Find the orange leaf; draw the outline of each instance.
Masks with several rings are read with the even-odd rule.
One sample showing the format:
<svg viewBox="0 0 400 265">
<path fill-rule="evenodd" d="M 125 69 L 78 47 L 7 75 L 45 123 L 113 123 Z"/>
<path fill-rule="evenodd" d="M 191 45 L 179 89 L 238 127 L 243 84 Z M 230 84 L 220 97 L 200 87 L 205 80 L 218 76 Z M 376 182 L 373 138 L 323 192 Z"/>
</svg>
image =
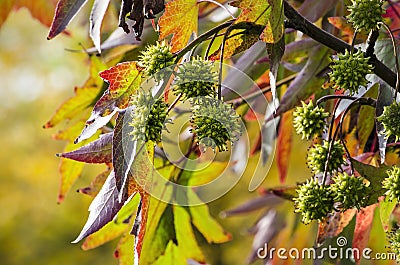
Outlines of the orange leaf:
<svg viewBox="0 0 400 265">
<path fill-rule="evenodd" d="M 198 12 L 199 10 L 197 0 L 175 0 L 166 4 L 165 11 L 162 17 L 160 18 L 158 23 L 160 27 L 160 35 L 159 39 L 165 39 L 168 35 L 173 34 L 171 44 L 172 48 L 172 52 L 178 51 L 186 46 L 189 40 L 192 33 L 197 33 L 198 27 Z"/>
<path fill-rule="evenodd" d="M 224 58 L 228 58 L 249 48 L 261 38 L 265 43 L 276 43 L 282 38 L 284 30 L 283 23 L 283 11 L 282 0 L 270 0 L 266 1 L 250 0 L 240 0 L 238 6 L 242 11 L 233 25 L 225 44 L 224 54 Z M 220 56 L 220 50 L 218 50 L 209 58 L 216 61 Z M 237 27 L 242 26 L 246 26 L 245 29 L 237 29 Z M 235 1 L 233 5 L 237 5 Z"/>
<path fill-rule="evenodd" d="M 277 162 L 280 180 L 281 183 L 284 183 L 286 178 L 289 164 L 289 159 L 291 151 L 292 145 L 292 138 L 293 134 L 292 123 L 292 112 L 290 111 L 283 114 L 280 123 L 279 132 L 277 142 Z"/>
<path fill-rule="evenodd" d="M 0 27 L 1 27 L 3 23 L 4 23 L 8 16 L 14 5 L 15 0 L 3 0 L 0 4 Z"/>
<path fill-rule="evenodd" d="M 128 105 L 131 95 L 141 86 L 141 72 L 142 68 L 137 65 L 137 63 L 132 61 L 133 62 L 126 62 L 120 63 L 100 73 L 100 77 L 109 83 L 109 87 L 102 96 L 96 103 L 90 116 L 86 123 L 86 125 L 81 134 L 76 140 L 76 143 L 88 138 L 96 132 L 96 130 L 105 125 L 113 116 L 118 110 L 125 109 Z"/>
<path fill-rule="evenodd" d="M 36 1 L 28 0 L 16 0 L 16 7 L 19 8 L 26 7 L 34 18 L 38 19 L 41 23 L 48 27 L 50 27 L 53 17 L 54 12 L 57 2 L 57 0 L 34 0 Z"/>
<path fill-rule="evenodd" d="M 332 215 L 327 218 L 322 222 L 319 223 L 318 229 L 317 240 L 316 239 L 317 244 L 323 244 L 324 241 L 328 238 L 332 238 L 338 236 L 343 230 L 350 222 L 353 218 L 357 211 L 356 209 L 350 209 L 344 212 L 336 212 Z"/>
<path fill-rule="evenodd" d="M 368 242 L 374 216 L 374 212 L 376 207 L 377 207 L 377 204 L 373 204 L 363 209 L 358 213 L 357 214 L 356 219 L 356 223 L 354 231 L 354 235 L 352 245 L 353 248 L 357 248 L 359 251 L 359 253 L 363 253 L 362 252 L 367 245 Z M 354 257 L 356 261 L 356 265 L 360 263 L 360 256 L 356 257 Z"/>
</svg>

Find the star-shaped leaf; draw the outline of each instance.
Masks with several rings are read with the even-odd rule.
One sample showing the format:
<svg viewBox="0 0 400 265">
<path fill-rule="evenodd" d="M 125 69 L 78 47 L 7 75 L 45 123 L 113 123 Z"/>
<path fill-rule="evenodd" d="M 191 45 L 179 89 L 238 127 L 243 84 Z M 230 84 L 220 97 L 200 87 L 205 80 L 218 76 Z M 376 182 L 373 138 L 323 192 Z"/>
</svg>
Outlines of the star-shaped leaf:
<svg viewBox="0 0 400 265">
<path fill-rule="evenodd" d="M 166 4 L 166 8 L 164 13 L 157 24 L 160 26 L 160 39 L 165 39 L 168 35 L 173 34 L 171 44 L 172 48 L 172 52 L 178 51 L 186 46 L 189 40 L 192 33 L 197 33 L 198 27 L 198 13 L 199 9 L 197 0 L 175 0 Z"/>
<path fill-rule="evenodd" d="M 104 79 L 109 84 L 109 88 L 104 93 L 101 98 L 97 101 L 89 118 L 86 123 L 86 125 L 81 134 L 76 140 L 76 143 L 88 138 L 96 132 L 96 130 L 108 123 L 108 122 L 117 111 L 125 109 L 128 105 L 131 95 L 141 86 L 141 67 L 138 66 L 136 62 L 124 62 L 116 65 L 100 73 L 100 77 Z"/>
</svg>

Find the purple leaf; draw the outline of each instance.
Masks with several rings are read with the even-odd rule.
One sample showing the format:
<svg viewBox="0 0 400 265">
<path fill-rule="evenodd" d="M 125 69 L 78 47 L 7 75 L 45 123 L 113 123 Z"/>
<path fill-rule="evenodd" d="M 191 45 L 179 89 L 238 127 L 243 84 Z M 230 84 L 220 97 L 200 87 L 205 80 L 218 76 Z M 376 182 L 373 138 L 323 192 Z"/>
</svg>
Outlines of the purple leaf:
<svg viewBox="0 0 400 265">
<path fill-rule="evenodd" d="M 244 203 L 241 205 L 231 210 L 229 210 L 221 212 L 221 216 L 223 217 L 227 217 L 235 215 L 244 214 L 246 214 L 253 211 L 272 206 L 276 205 L 284 201 L 283 199 L 277 196 L 272 193 L 268 193 L 260 197 L 256 198 Z"/>
<path fill-rule="evenodd" d="M 320 89 L 324 81 L 323 78 L 318 77 L 318 73 L 323 69 L 329 64 L 328 55 L 328 49 L 319 45 L 310 52 L 308 60 L 301 72 L 297 76 L 291 83 L 282 98 L 279 106 L 277 110 L 275 115 L 266 116 L 266 122 L 283 113 L 293 108 L 298 104 L 300 100 L 304 100 Z"/>
<path fill-rule="evenodd" d="M 132 108 L 128 108 L 126 111 L 119 113 L 114 130 L 113 140 L 112 157 L 113 164 L 115 173 L 116 182 L 116 186 L 119 192 L 119 200 L 127 193 L 126 187 L 126 183 L 128 178 L 128 174 L 136 154 L 136 149 L 138 144 L 137 141 L 132 141 L 131 137 L 128 132 L 131 130 L 129 124 L 126 119 L 130 119 Z"/>
<path fill-rule="evenodd" d="M 114 48 L 115 47 L 127 44 L 132 45 L 134 45 L 140 43 L 140 41 L 136 40 L 135 35 L 133 32 L 128 33 L 128 34 L 124 32 L 122 28 L 118 27 L 111 34 L 102 44 L 101 42 L 100 48 L 102 51 Z M 88 49 L 87 48 L 86 52 L 91 53 L 95 53 L 99 50 L 95 47 L 93 47 Z M 131 26 L 133 25 L 133 21 L 127 21 L 127 25 Z"/>
<path fill-rule="evenodd" d="M 382 115 L 385 106 L 386 106 L 390 105 L 393 101 L 393 96 L 391 88 L 387 83 L 380 81 L 380 85 L 378 95 L 376 106 L 376 117 L 378 117 Z M 381 161 L 382 165 L 385 161 L 387 139 L 384 133 L 383 134 L 384 128 L 384 127 L 382 123 L 377 120 L 376 121 L 376 129 L 378 137 L 379 150 L 380 154 Z"/>
<path fill-rule="evenodd" d="M 89 138 L 100 128 L 106 125 L 111 119 L 114 115 L 119 109 L 120 108 L 114 108 L 114 110 L 109 114 L 105 116 L 101 116 L 100 110 L 96 110 L 96 105 L 98 108 L 100 104 L 98 104 L 101 99 L 96 104 L 94 109 L 85 126 L 78 138 L 74 141 L 74 143 L 78 143 L 84 140 Z"/>
<path fill-rule="evenodd" d="M 270 71 L 269 73 L 271 90 L 273 99 L 273 103 L 275 102 L 276 98 L 276 84 L 278 71 L 281 59 L 284 53 L 285 49 L 285 40 L 283 36 L 277 43 L 271 44 L 267 44 L 267 50 L 269 58 L 270 64 Z M 275 109 L 276 111 L 276 107 L 274 103 L 274 110 Z"/>
<path fill-rule="evenodd" d="M 252 246 L 252 250 L 250 255 L 248 259 L 248 264 L 252 263 L 258 258 L 257 254 L 259 253 L 259 249 L 265 247 L 265 245 L 269 243 L 275 236 L 286 224 L 277 216 L 277 212 L 274 210 L 270 210 L 264 215 L 250 231 L 255 234 Z M 271 258 L 270 256 L 265 258 Z"/>
<path fill-rule="evenodd" d="M 302 5 L 298 10 L 298 12 L 312 22 L 313 22 L 317 21 L 320 17 L 324 16 L 327 12 L 334 8 L 338 0 L 329 0 L 325 1 L 317 0 L 305 0 Z"/>
<path fill-rule="evenodd" d="M 78 161 L 88 163 L 112 163 L 112 143 L 113 133 L 111 132 L 106 134 L 100 135 L 100 138 L 76 150 L 70 152 L 58 154 L 58 156 Z"/>
<path fill-rule="evenodd" d="M 95 46 L 99 53 L 101 53 L 101 25 L 106 12 L 107 8 L 109 4 L 110 0 L 95 0 L 90 16 L 90 36 L 92 39 Z"/>
<path fill-rule="evenodd" d="M 69 23 L 79 11 L 86 2 L 88 0 L 60 0 L 57 4 L 57 5 L 55 13 L 53 20 L 47 39 L 51 39 L 58 35 L 60 33 L 65 30 L 65 29 Z"/>
<path fill-rule="evenodd" d="M 114 171 L 112 171 L 98 194 L 94 199 L 89 207 L 90 214 L 80 234 L 72 243 L 76 243 L 86 237 L 102 228 L 106 224 L 111 221 L 121 208 L 124 202 L 119 202 L 118 197 L 118 189 L 117 191 L 115 176 Z"/>
</svg>

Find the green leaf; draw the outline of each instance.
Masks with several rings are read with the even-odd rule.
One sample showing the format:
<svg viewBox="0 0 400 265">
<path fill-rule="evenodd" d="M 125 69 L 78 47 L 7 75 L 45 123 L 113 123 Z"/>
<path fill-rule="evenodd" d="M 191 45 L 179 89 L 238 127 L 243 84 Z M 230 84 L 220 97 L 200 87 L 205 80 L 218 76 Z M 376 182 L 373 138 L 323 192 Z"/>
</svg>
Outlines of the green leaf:
<svg viewBox="0 0 400 265">
<path fill-rule="evenodd" d="M 207 241 L 209 243 L 221 243 L 229 241 L 231 239 L 231 235 L 225 231 L 217 221 L 211 216 L 209 212 L 208 205 L 202 203 L 196 194 L 193 192 L 190 194 L 188 194 L 189 202 L 192 205 L 197 205 L 189 207 L 190 214 L 192 218 L 192 222 L 196 228 L 200 231 Z"/>
<path fill-rule="evenodd" d="M 366 106 L 364 105 L 360 107 L 360 108 L 357 126 L 357 132 L 359 140 L 359 145 L 361 150 L 363 149 L 366 144 L 369 137 L 375 125 L 375 109 L 370 106 Z M 367 97 L 377 98 L 379 84 L 377 83 L 376 83 L 369 89 L 365 95 Z"/>
<path fill-rule="evenodd" d="M 174 244 L 173 240 L 169 241 L 164 254 L 160 257 L 151 265 L 165 265 L 169 264 L 180 265 L 186 265 L 188 264 L 186 259 L 185 258 L 184 254 L 178 246 Z"/>
<path fill-rule="evenodd" d="M 181 251 L 184 255 L 186 259 L 191 259 L 195 260 L 199 262 L 205 262 L 203 254 L 201 250 L 196 242 L 195 236 L 193 232 L 190 216 L 186 209 L 177 205 L 173 205 L 174 219 L 174 225 L 176 233 L 176 237 L 178 244 L 180 253 Z"/>
<path fill-rule="evenodd" d="M 387 170 L 391 168 L 391 167 L 384 165 L 379 166 L 381 167 L 376 167 L 366 164 L 360 162 L 354 159 L 351 159 L 351 162 L 354 167 L 360 175 L 366 179 L 371 183 L 371 187 L 373 188 L 375 192 L 378 192 L 382 190 L 382 182 L 387 176 Z"/>
<path fill-rule="evenodd" d="M 389 227 L 389 225 L 390 217 L 398 202 L 397 199 L 395 199 L 391 201 L 387 198 L 389 197 L 385 197 L 385 199 L 379 203 L 380 211 L 380 217 L 381 221 L 384 231 L 388 231 Z"/>
<path fill-rule="evenodd" d="M 85 250 L 89 250 L 95 248 L 108 242 L 120 236 L 125 232 L 130 229 L 130 227 L 128 223 L 118 223 L 111 221 L 101 228 L 101 229 L 94 233 L 88 236 L 85 240 L 82 245 L 82 249 Z M 131 247 L 132 247 L 133 250 L 133 244 Z"/>
<path fill-rule="evenodd" d="M 228 162 L 213 161 L 210 165 L 209 162 L 199 163 L 194 171 L 190 171 L 184 170 L 179 180 L 179 184 L 190 186 L 198 186 L 206 184 L 214 180 L 222 174 L 226 169 L 227 171 Z"/>
<path fill-rule="evenodd" d="M 162 202 L 151 205 L 158 200 L 151 197 L 150 202 L 149 213 L 147 223 L 146 235 L 145 235 L 142 248 L 142 255 L 140 256 L 139 265 L 149 265 L 154 264 L 158 257 L 164 253 L 170 240 L 175 238 L 174 223 L 174 219 L 171 205 Z M 155 205 L 158 208 L 152 210 Z"/>
<path fill-rule="evenodd" d="M 119 265 L 130 265 L 134 264 L 134 255 L 135 255 L 133 246 L 134 246 L 135 241 L 135 237 L 129 233 L 129 230 L 128 232 L 124 234 L 121 238 L 118 243 L 118 245 L 114 253 L 114 255 L 118 260 L 119 258 Z"/>
<path fill-rule="evenodd" d="M 137 211 L 140 200 L 140 198 L 139 194 L 137 194 L 133 196 L 133 197 L 130 201 L 123 206 L 117 214 L 115 218 L 114 222 L 118 224 L 126 222 L 126 220 L 127 220 Z"/>
<path fill-rule="evenodd" d="M 262 41 L 273 44 L 276 43 L 282 39 L 284 32 L 284 17 L 283 0 L 268 0 L 268 2 L 271 8 L 270 14 L 269 15 L 267 24 L 263 32 L 260 37 Z"/>
</svg>

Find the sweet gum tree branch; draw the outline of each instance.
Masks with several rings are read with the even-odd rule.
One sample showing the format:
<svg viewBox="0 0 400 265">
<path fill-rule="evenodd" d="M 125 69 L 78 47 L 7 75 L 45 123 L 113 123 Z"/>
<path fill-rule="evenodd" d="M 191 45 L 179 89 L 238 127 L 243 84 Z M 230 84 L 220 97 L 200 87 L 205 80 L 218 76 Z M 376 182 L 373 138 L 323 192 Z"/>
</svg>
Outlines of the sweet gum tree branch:
<svg viewBox="0 0 400 265">
<path fill-rule="evenodd" d="M 287 19 L 285 22 L 285 28 L 291 28 L 302 32 L 311 38 L 333 50 L 343 53 L 347 50 L 351 50 L 351 45 L 318 27 L 308 20 L 294 9 L 287 1 L 284 1 L 284 14 Z M 374 32 L 370 41 L 369 39 L 369 44 L 366 55 L 370 58 L 369 62 L 374 66 L 373 72 L 387 83 L 394 88 L 396 87 L 396 74 L 384 64 L 376 58 L 375 54 L 373 54 L 374 47 L 373 47 L 377 37 L 377 32 Z M 204 33 L 190 43 L 183 49 L 176 54 L 178 60 L 187 52 L 200 43 L 207 40 L 209 38 L 220 31 L 231 26 L 236 20 L 232 19 Z M 242 23 L 235 25 L 235 28 L 248 30 L 252 28 L 261 32 L 262 32 L 262 28 L 259 29 L 260 25 L 255 25 L 251 23 Z"/>
<path fill-rule="evenodd" d="M 309 21 L 299 13 L 288 3 L 284 0 L 284 13 L 287 19 L 288 19 L 285 23 L 285 27 L 295 29 L 300 31 L 307 35 L 318 42 L 338 52 L 344 53 L 346 50 L 351 50 L 351 45 L 345 42 L 331 34 L 319 28 Z M 373 72 L 387 83 L 394 88 L 396 87 L 396 74 L 390 69 L 380 61 L 378 60 L 374 54 L 368 54 L 370 58 L 369 62 L 374 66 Z"/>
</svg>

